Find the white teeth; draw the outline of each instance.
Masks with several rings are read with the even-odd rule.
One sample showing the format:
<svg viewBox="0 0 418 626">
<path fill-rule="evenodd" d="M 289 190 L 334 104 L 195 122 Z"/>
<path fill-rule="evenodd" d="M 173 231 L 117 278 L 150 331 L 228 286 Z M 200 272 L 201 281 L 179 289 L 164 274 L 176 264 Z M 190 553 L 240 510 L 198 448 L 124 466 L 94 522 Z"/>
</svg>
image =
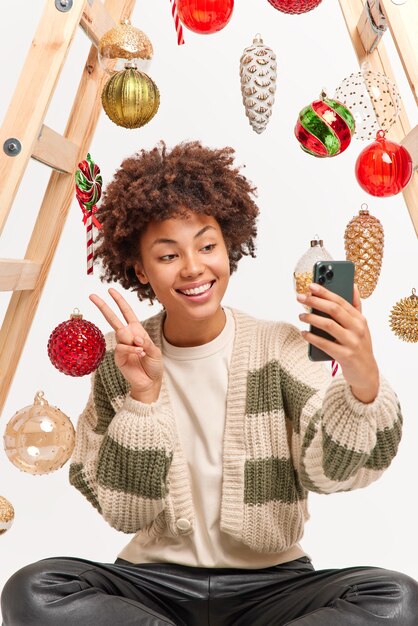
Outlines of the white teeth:
<svg viewBox="0 0 418 626">
<path fill-rule="evenodd" d="M 180 291 L 186 295 L 195 295 L 200 294 L 206 291 L 211 287 L 211 283 L 208 283 L 196 288 L 188 290 L 182 290 Z"/>
</svg>

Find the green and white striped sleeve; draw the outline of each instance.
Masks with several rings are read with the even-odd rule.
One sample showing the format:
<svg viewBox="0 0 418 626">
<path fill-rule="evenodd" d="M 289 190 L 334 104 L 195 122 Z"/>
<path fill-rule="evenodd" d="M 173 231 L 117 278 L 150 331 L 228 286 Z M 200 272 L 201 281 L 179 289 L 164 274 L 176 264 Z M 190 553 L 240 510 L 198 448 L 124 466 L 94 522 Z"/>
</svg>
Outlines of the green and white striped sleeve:
<svg viewBox="0 0 418 626">
<path fill-rule="evenodd" d="M 168 401 L 161 399 L 151 404 L 144 404 L 131 398 L 122 380 L 116 385 L 117 377 L 121 378 L 120 373 L 107 369 L 106 360 L 93 375 L 92 391 L 87 406 L 78 420 L 75 449 L 70 468 L 70 481 L 98 510 L 112 527 L 127 533 L 132 533 L 148 527 L 164 509 L 167 492 L 167 476 L 173 455 L 175 434 Z M 113 387 L 109 382 L 109 370 L 113 379 Z M 109 397 L 117 393 L 117 402 Z M 112 354 L 107 360 L 107 365 L 113 361 Z"/>
<path fill-rule="evenodd" d="M 378 395 L 372 403 L 365 404 L 357 400 L 352 393 L 350 387 L 341 375 L 331 381 L 330 375 L 322 364 L 311 362 L 307 356 L 307 345 L 296 328 L 289 325 L 289 331 L 281 350 L 282 379 L 281 383 L 287 415 L 291 420 L 293 429 L 292 444 L 292 454 L 301 482 L 308 490 L 320 493 L 330 493 L 364 487 L 375 481 L 390 464 L 397 452 L 402 430 L 402 415 L 397 397 L 388 382 L 381 376 Z"/>
</svg>

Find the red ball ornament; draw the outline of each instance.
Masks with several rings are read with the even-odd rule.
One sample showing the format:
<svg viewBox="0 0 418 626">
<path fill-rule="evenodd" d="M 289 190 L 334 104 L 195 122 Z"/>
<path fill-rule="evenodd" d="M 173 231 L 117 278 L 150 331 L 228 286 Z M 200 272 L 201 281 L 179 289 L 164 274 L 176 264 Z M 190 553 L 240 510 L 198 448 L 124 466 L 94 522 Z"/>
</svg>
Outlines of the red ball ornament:
<svg viewBox="0 0 418 626">
<path fill-rule="evenodd" d="M 234 6 L 234 0 L 177 0 L 177 10 L 178 16 L 185 27 L 199 34 L 211 34 L 217 32 L 225 27 L 231 18 Z"/>
<path fill-rule="evenodd" d="M 404 189 L 412 177 L 413 169 L 413 164 L 411 156 L 407 150 L 402 146 L 394 142 L 385 139 L 385 131 L 379 130 L 376 136 L 376 141 L 365 148 L 358 156 L 355 167 L 355 172 L 358 183 L 366 192 L 374 196 L 382 197 L 386 197 L 395 195 Z"/>
<path fill-rule="evenodd" d="M 70 319 L 58 325 L 52 332 L 48 341 L 48 355 L 53 365 L 60 371 L 67 375 L 74 376 L 83 376 L 89 374 L 97 368 L 104 357 L 106 349 L 105 339 L 99 328 L 92 323 L 83 319 L 81 315 L 76 308 L 75 311 L 70 317 Z"/>
<path fill-rule="evenodd" d="M 322 0 L 268 0 L 271 5 L 275 8 L 282 12 L 292 14 L 299 14 L 307 12 L 315 8 L 320 4 Z"/>
</svg>

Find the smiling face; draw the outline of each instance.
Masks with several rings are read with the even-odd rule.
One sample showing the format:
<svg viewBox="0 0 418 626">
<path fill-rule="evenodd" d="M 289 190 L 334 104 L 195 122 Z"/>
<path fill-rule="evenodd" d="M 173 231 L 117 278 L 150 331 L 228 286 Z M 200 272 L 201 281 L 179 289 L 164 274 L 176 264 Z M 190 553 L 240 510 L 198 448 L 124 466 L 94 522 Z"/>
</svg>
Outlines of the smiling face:
<svg viewBox="0 0 418 626">
<path fill-rule="evenodd" d="M 216 337 L 223 328 L 225 317 L 221 307 L 221 302 L 229 282 L 230 268 L 227 248 L 218 222 L 211 216 L 189 212 L 184 215 L 178 216 L 159 222 L 150 222 L 141 237 L 139 247 L 141 262 L 135 263 L 135 271 L 139 281 L 143 284 L 149 283 L 159 301 L 166 308 L 166 319 L 164 330 L 167 340 L 178 345 L 188 345 L 207 342 Z"/>
</svg>

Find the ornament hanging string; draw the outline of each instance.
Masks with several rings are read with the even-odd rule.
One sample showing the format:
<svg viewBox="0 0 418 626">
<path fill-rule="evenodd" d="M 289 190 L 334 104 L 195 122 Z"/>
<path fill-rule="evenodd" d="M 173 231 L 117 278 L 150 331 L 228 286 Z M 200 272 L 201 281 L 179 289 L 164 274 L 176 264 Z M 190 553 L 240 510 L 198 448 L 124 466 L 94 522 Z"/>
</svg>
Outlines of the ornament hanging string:
<svg viewBox="0 0 418 626">
<path fill-rule="evenodd" d="M 93 226 L 101 230 L 102 226 L 94 214 L 97 212 L 97 203 L 101 197 L 102 189 L 102 177 L 100 174 L 100 169 L 91 158 L 90 154 L 87 154 L 87 158 L 79 163 L 75 174 L 76 186 L 76 197 L 83 214 L 83 223 L 86 227 L 87 265 L 87 274 L 93 274 Z"/>
<path fill-rule="evenodd" d="M 333 377 L 337 374 L 338 370 L 338 363 L 334 360 L 333 359 L 331 365 L 332 373 L 332 377 Z"/>
<path fill-rule="evenodd" d="M 177 36 L 177 42 L 179 46 L 184 44 L 185 43 L 183 35 L 183 30 L 182 25 L 179 19 L 177 9 L 177 4 L 176 0 L 170 0 L 171 4 L 172 14 L 175 25 Z"/>
</svg>

